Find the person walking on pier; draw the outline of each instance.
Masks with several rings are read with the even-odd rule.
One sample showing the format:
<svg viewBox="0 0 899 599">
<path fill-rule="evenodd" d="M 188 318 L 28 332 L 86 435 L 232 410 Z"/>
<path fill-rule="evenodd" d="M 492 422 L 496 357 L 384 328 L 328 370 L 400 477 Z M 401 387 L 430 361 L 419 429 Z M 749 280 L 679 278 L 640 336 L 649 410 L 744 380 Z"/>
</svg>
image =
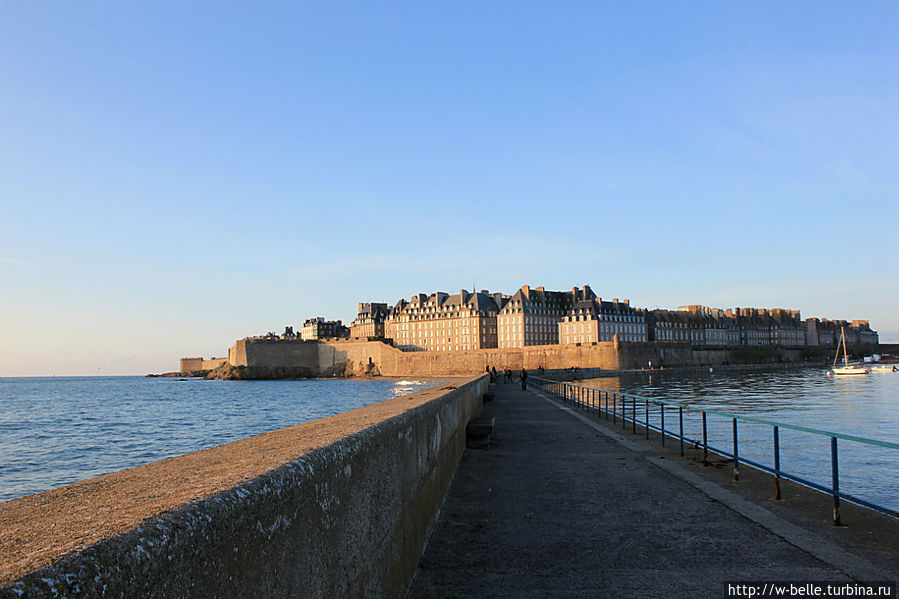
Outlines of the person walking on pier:
<svg viewBox="0 0 899 599">
<path fill-rule="evenodd" d="M 506 383 L 512 383 L 512 373 L 511 369 L 505 367 L 504 372 L 504 377 L 503 382 Z"/>
<path fill-rule="evenodd" d="M 526 390 L 527 382 L 526 383 L 527 377 L 527 373 L 525 369 L 523 368 L 520 373 L 520 378 L 521 390 Z"/>
</svg>

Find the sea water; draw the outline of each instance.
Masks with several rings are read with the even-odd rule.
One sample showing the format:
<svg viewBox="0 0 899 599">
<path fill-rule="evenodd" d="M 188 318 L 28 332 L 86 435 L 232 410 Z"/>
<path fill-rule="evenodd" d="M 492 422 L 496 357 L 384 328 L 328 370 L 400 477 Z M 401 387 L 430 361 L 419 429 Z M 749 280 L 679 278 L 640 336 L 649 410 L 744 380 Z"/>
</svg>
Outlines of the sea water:
<svg viewBox="0 0 899 599">
<path fill-rule="evenodd" d="M 757 418 L 891 443 L 899 443 L 899 373 L 874 373 L 864 376 L 840 377 L 828 376 L 824 367 L 807 367 L 790 369 L 685 371 L 654 371 L 580 381 L 588 386 L 688 404 L 692 407 Z M 889 509 L 899 510 L 899 451 L 838 438 L 839 490 Z M 830 488 L 832 482 L 831 437 L 792 430 L 780 427 L 781 469 Z M 773 468 L 773 426 L 738 421 L 739 452 L 741 456 Z M 709 445 L 733 452 L 732 418 L 711 414 L 707 416 Z M 692 441 L 702 440 L 701 412 L 686 410 L 685 415 L 685 436 Z M 667 408 L 665 429 L 677 434 L 679 426 L 677 408 Z M 644 419 L 645 402 L 637 401 L 637 421 Z M 652 408 L 650 420 L 657 427 L 661 418 L 657 408 Z M 633 406 L 628 399 L 628 418 Z"/>
<path fill-rule="evenodd" d="M 432 379 L 360 379 L 248 381 L 130 377 L 49 377 L 45 378 L 5 378 L 0 381 L 0 502 L 6 501 L 103 474 L 218 445 L 299 423 L 340 413 L 441 383 Z"/>
</svg>

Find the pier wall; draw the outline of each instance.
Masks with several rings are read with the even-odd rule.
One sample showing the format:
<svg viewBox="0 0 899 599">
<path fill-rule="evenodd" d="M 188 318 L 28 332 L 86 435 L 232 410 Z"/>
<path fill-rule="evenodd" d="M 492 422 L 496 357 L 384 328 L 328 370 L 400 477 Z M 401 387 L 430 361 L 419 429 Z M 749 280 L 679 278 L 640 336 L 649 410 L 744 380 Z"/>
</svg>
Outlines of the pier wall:
<svg viewBox="0 0 899 599">
<path fill-rule="evenodd" d="M 465 426 L 478 412 L 488 384 L 485 376 L 478 376 L 341 414 L 252 437 L 241 441 L 119 472 L 0 504 L 0 597 L 115 596 L 196 597 L 403 597 L 465 446 Z"/>
</svg>

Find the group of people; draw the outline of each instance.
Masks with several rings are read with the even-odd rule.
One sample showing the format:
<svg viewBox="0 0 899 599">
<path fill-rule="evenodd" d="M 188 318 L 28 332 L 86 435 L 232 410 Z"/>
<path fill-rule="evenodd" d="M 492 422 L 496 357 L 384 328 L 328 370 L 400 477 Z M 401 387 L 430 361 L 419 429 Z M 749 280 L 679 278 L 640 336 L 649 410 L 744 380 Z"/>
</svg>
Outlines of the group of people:
<svg viewBox="0 0 899 599">
<path fill-rule="evenodd" d="M 527 383 L 526 383 L 528 375 L 526 369 L 522 368 L 519 374 L 521 389 L 526 390 Z M 496 367 L 486 367 L 486 371 L 490 376 L 490 382 L 497 382 L 498 375 Z M 512 374 L 512 370 L 506 367 L 503 371 L 503 383 L 513 383 Z"/>
</svg>

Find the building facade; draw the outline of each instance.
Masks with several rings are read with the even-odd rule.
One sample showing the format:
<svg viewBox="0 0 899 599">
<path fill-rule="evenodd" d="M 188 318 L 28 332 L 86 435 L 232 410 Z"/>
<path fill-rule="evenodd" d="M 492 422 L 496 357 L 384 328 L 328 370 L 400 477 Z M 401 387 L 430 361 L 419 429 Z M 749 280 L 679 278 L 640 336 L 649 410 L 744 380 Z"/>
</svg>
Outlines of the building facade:
<svg viewBox="0 0 899 599">
<path fill-rule="evenodd" d="M 606 301 L 596 295 L 588 285 L 563 292 L 524 285 L 511 296 L 484 291 L 470 293 L 463 289 L 455 296 L 441 292 L 414 295 L 409 301 L 402 299 L 393 304 L 360 303 L 358 316 L 351 326 L 353 337 L 387 337 L 397 348 L 408 351 L 459 351 L 488 348 L 519 348 L 538 345 L 589 343 L 613 341 L 675 343 L 703 347 L 771 346 L 784 348 L 815 347 L 834 347 L 839 340 L 841 326 L 845 329 L 849 346 L 878 344 L 878 335 L 864 320 L 844 321 L 821 319 L 802 320 L 798 309 L 735 308 L 726 310 L 700 305 L 681 306 L 676 310 L 634 309 L 627 299 Z M 303 338 L 319 338 L 323 334 L 303 327 Z M 306 322 L 321 329 L 322 318 Z"/>
<path fill-rule="evenodd" d="M 572 288 L 573 304 L 558 324 L 559 340 L 561 344 L 606 342 L 615 340 L 616 336 L 620 342 L 647 342 L 647 326 L 644 312 L 633 309 L 627 299 L 621 302 L 616 297 L 611 301 L 604 301 L 596 296 L 589 286 L 585 285 L 583 289 Z"/>
<path fill-rule="evenodd" d="M 567 292 L 547 291 L 542 286 L 532 289 L 526 284 L 509 298 L 502 307 L 497 316 L 498 348 L 512 348 L 539 345 L 559 344 L 558 324 L 573 304 L 573 295 Z"/>
<path fill-rule="evenodd" d="M 441 291 L 430 295 L 419 294 L 408 301 L 402 300 L 396 304 L 402 308 L 391 311 L 385 326 L 388 336 L 392 338 L 396 347 L 405 351 L 459 351 L 497 347 L 497 315 L 504 297 L 500 294 L 491 294 L 486 290 L 476 293 L 469 293 L 463 289 L 457 294 L 451 296 Z"/>
<path fill-rule="evenodd" d="M 359 303 L 357 316 L 350 326 L 350 336 L 356 338 L 382 338 L 386 336 L 385 324 L 391 309 L 386 303 L 379 303 L 368 302 L 364 303 Z"/>
<path fill-rule="evenodd" d="M 317 317 L 306 320 L 301 330 L 301 340 L 314 340 L 328 338 L 342 338 L 349 337 L 349 329 L 343 325 L 341 320 L 333 321 L 327 321 L 322 317 Z"/>
</svg>

